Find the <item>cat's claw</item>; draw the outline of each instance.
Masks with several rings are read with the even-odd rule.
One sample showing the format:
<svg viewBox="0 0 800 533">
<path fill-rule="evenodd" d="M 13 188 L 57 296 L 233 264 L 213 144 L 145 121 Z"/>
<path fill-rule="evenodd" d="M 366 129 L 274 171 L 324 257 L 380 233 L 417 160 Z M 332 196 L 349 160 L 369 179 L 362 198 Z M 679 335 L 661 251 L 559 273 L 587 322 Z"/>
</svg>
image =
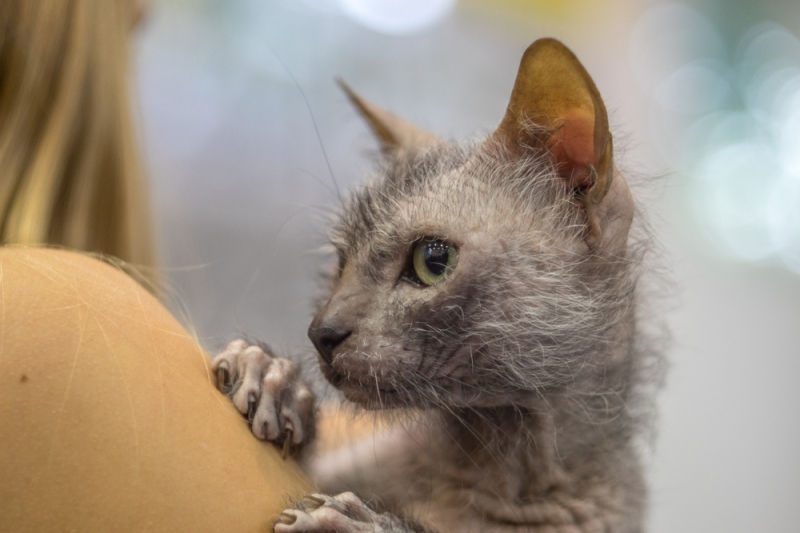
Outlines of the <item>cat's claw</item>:
<svg viewBox="0 0 800 533">
<path fill-rule="evenodd" d="M 380 514 L 374 511 L 351 491 L 334 496 L 319 494 L 312 494 L 303 499 L 294 509 L 288 509 L 282 512 L 273 527 L 275 533 L 402 533 L 414 531 L 396 516 L 386 513 Z"/>
<path fill-rule="evenodd" d="M 227 361 L 221 361 L 216 369 L 217 385 L 218 390 L 223 391 L 227 385 L 229 381 L 230 374 L 228 365 Z"/>
<path fill-rule="evenodd" d="M 313 435 L 314 423 L 314 395 L 300 378 L 297 366 L 287 359 L 278 358 L 256 345 L 252 345 L 241 339 L 230 343 L 225 350 L 214 358 L 212 367 L 216 375 L 218 389 L 231 399 L 238 411 L 248 419 L 253 433 L 257 438 L 284 445 L 285 454 L 292 447 L 298 447 L 308 442 Z"/>
</svg>

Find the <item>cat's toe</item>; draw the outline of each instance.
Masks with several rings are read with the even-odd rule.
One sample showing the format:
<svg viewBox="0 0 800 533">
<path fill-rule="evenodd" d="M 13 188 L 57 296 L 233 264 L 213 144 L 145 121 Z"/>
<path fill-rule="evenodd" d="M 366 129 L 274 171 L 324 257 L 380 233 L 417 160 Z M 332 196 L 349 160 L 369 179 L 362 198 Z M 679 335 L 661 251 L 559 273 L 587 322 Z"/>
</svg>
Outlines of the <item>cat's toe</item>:
<svg viewBox="0 0 800 533">
<path fill-rule="evenodd" d="M 216 376 L 217 380 L 217 388 L 226 395 L 230 395 L 237 378 L 238 364 L 238 360 L 241 353 L 248 345 L 244 340 L 239 339 L 232 342 L 220 353 L 213 357 L 212 365 L 212 369 Z"/>
<path fill-rule="evenodd" d="M 262 385 L 262 397 L 253 420 L 253 432 L 257 437 L 273 441 L 285 439 L 287 446 L 297 446 L 307 442 L 313 433 L 314 395 L 300 378 L 298 366 L 286 359 L 274 358 L 263 378 Z"/>
<path fill-rule="evenodd" d="M 276 533 L 375 533 L 383 530 L 377 529 L 372 525 L 349 517 L 334 508 L 324 506 L 312 511 L 305 511 L 298 509 L 290 509 L 282 512 L 272 529 Z"/>
<path fill-rule="evenodd" d="M 295 445 L 299 445 L 308 440 L 311 436 L 313 432 L 314 416 L 314 396 L 305 384 L 299 383 L 288 395 L 286 401 L 282 404 L 280 416 L 282 427 L 291 440 L 291 444 Z"/>
<path fill-rule="evenodd" d="M 259 404 L 259 400 L 262 395 L 262 388 L 261 383 L 262 377 L 271 365 L 273 358 L 267 354 L 259 346 L 250 346 L 241 352 L 238 362 L 239 366 L 237 374 L 243 376 L 231 398 L 238 411 L 252 420 Z"/>
<path fill-rule="evenodd" d="M 303 499 L 295 509 L 286 509 L 280 516 L 274 525 L 274 533 L 402 533 L 407 531 L 405 524 L 392 514 L 380 514 L 374 511 L 355 494 L 348 492 L 333 496 L 318 494 L 312 494 Z"/>
<path fill-rule="evenodd" d="M 281 427 L 276 409 L 276 398 L 265 388 L 263 388 L 258 403 L 250 417 L 252 433 L 261 440 L 277 441 L 281 435 Z"/>
</svg>

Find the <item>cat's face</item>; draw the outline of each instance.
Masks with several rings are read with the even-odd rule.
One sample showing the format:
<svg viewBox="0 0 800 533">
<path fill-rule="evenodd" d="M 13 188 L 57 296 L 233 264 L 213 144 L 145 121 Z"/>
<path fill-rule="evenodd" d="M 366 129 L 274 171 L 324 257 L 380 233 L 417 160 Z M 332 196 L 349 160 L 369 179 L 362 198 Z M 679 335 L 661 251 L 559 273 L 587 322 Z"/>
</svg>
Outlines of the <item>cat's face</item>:
<svg viewBox="0 0 800 533">
<path fill-rule="evenodd" d="M 591 333 L 608 319 L 602 304 L 608 281 L 591 273 L 603 270 L 592 257 L 609 256 L 609 249 L 599 250 L 587 244 L 587 212 L 579 208 L 575 187 L 562 177 L 560 162 L 540 135 L 521 153 L 493 149 L 495 140 L 469 149 L 440 144 L 394 151 L 382 176 L 354 193 L 342 211 L 332 239 L 339 255 L 339 268 L 332 281 L 331 294 L 319 310 L 308 332 L 319 353 L 323 374 L 351 400 L 373 407 L 406 405 L 495 406 L 563 385 L 586 359 L 598 337 Z M 619 219 L 626 235 L 631 214 L 606 218 L 601 225 L 606 231 Z M 600 241 L 618 246 L 626 238 L 616 230 L 603 232 Z M 627 188 L 609 196 L 627 199 Z"/>
<path fill-rule="evenodd" d="M 320 349 L 323 372 L 349 399 L 372 406 L 429 403 L 453 405 L 494 405 L 505 403 L 516 394 L 529 394 L 532 387 L 551 387 L 557 361 L 547 362 L 555 344 L 570 342 L 560 322 L 569 321 L 576 305 L 591 305 L 569 283 L 580 283 L 580 259 L 585 248 L 578 218 L 567 191 L 544 158 L 513 166 L 489 158 L 466 160 L 463 150 L 443 147 L 430 151 L 415 163 L 402 159 L 379 181 L 356 192 L 341 215 L 333 241 L 339 251 L 340 269 L 334 279 L 332 293 L 310 328 L 330 327 L 345 336 L 326 354 Z"/>
</svg>

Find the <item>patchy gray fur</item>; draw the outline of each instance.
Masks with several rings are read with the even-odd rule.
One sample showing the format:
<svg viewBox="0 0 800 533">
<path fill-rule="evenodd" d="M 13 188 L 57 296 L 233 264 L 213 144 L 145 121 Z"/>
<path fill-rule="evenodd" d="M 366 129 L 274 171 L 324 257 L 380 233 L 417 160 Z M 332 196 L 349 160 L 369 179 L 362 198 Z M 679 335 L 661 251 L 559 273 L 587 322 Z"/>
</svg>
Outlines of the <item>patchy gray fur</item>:
<svg viewBox="0 0 800 533">
<path fill-rule="evenodd" d="M 345 314 L 352 332 L 338 348 L 330 365 L 322 361 L 323 373 L 350 399 L 369 408 L 404 407 L 409 415 L 365 457 L 356 457 L 336 468 L 321 458 L 315 462 L 322 488 L 333 491 L 352 490 L 364 498 L 376 498 L 399 516 L 413 517 L 438 531 L 636 532 L 642 529 L 645 493 L 637 450 L 637 432 L 649 415 L 649 387 L 657 376 L 660 355 L 637 330 L 637 286 L 647 239 L 631 237 L 624 251 L 587 250 L 583 241 L 585 224 L 573 198 L 545 150 L 528 150 L 522 159 L 492 155 L 478 146 L 441 145 L 422 152 L 398 152 L 368 184 L 354 192 L 339 215 L 331 239 L 339 255 L 339 269 L 331 280 L 331 293 L 348 288 L 349 307 L 336 311 Z M 412 246 L 421 236 L 435 236 L 458 244 L 460 259 L 445 284 L 422 288 L 402 278 Z"/>
</svg>

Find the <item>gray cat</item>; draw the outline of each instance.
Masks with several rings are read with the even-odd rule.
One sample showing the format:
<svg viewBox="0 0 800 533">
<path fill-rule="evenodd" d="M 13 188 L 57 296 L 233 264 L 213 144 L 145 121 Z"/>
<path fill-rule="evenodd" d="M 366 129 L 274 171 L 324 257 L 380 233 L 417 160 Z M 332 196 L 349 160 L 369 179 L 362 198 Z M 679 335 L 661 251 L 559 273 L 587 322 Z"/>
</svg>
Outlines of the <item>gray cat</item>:
<svg viewBox="0 0 800 533">
<path fill-rule="evenodd" d="M 545 39 L 533 43 L 524 54 L 506 113 L 498 129 L 481 144 L 462 146 L 445 143 L 346 91 L 381 142 L 386 161 L 379 177 L 353 193 L 341 211 L 331 239 L 340 259 L 328 295 L 308 330 L 325 377 L 350 401 L 370 409 L 401 409 L 410 415 L 379 436 L 368 452 L 315 458 L 309 472 L 322 489 L 339 495 L 314 494 L 280 515 L 275 532 L 506 532 L 573 533 L 642 531 L 645 491 L 636 445 L 651 367 L 660 356 L 645 343 L 637 325 L 637 281 L 643 246 L 629 235 L 635 208 L 626 182 L 616 169 L 605 107 L 591 78 L 572 53 L 558 41 Z M 313 436 L 314 398 L 291 363 L 244 341 L 236 341 L 214 360 L 219 385 L 251 421 L 254 435 L 290 447 L 300 447 Z"/>
</svg>

